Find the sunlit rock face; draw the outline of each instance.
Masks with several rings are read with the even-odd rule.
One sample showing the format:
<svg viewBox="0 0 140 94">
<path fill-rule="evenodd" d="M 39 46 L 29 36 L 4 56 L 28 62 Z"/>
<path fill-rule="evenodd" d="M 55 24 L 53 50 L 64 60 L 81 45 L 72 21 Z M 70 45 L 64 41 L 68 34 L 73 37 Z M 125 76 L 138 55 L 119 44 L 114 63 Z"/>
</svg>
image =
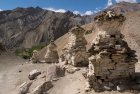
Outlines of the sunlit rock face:
<svg viewBox="0 0 140 94">
<path fill-rule="evenodd" d="M 68 63 L 74 66 L 87 66 L 88 64 L 88 55 L 86 50 L 86 46 L 87 42 L 84 36 L 85 30 L 79 26 L 77 26 L 75 27 L 70 30 L 71 36 L 69 38 L 68 45 L 67 43 L 63 50 L 63 55 L 66 61 L 68 61 Z"/>
<path fill-rule="evenodd" d="M 125 18 L 123 15 L 117 14 L 112 11 L 108 11 L 96 17 L 95 18 L 97 28 L 100 32 L 97 37 L 95 41 L 92 45 L 92 46 L 89 50 L 90 54 L 91 52 L 91 56 L 89 59 L 89 67 L 88 80 L 90 85 L 89 86 L 93 88 L 97 91 L 109 89 L 114 89 L 115 86 L 115 88 L 119 85 L 127 85 L 129 81 L 130 81 L 134 78 L 135 74 L 135 64 L 138 60 L 136 58 L 135 51 L 131 50 L 123 39 L 124 37 L 120 32 L 118 27 L 120 27 L 125 19 Z"/>
</svg>

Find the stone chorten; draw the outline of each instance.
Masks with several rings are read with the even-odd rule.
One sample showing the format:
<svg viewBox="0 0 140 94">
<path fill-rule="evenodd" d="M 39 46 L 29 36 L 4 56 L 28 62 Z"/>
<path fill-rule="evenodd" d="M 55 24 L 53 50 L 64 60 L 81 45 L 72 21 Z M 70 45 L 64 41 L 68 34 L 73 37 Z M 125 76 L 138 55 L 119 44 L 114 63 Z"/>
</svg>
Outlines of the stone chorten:
<svg viewBox="0 0 140 94">
<path fill-rule="evenodd" d="M 85 32 L 85 31 L 82 27 L 78 26 L 75 27 L 70 30 L 71 36 L 69 38 L 68 44 L 64 47 L 63 52 L 63 54 L 64 60 L 68 61 L 68 63 L 74 66 L 88 66 L 88 55 L 86 50 L 86 46 L 87 42 L 84 36 Z"/>
<path fill-rule="evenodd" d="M 104 12 L 104 13 L 96 17 L 95 16 L 96 26 L 97 26 L 96 29 L 100 32 L 97 37 L 95 41 L 92 45 L 92 46 L 89 50 L 90 54 L 91 52 L 91 56 L 89 59 L 89 68 L 88 77 L 89 87 L 94 89 L 95 91 L 108 90 L 113 90 L 117 88 L 121 85 L 128 85 L 128 82 L 131 82 L 135 75 L 135 64 L 137 61 L 135 53 L 135 51 L 131 50 L 128 46 L 126 42 L 123 40 L 124 36 L 120 33 L 119 27 L 122 25 L 125 18 L 123 15 L 114 13 L 113 11 L 107 11 L 109 12 Z"/>
<path fill-rule="evenodd" d="M 35 50 L 34 49 L 33 54 L 30 60 L 31 60 L 32 63 L 36 63 L 39 62 L 38 53 L 38 52 L 39 51 Z"/>
<path fill-rule="evenodd" d="M 44 58 L 45 58 L 45 62 L 48 63 L 58 63 L 59 61 L 59 56 L 57 51 L 57 47 L 55 43 L 53 42 L 55 41 L 51 41 L 47 48 L 47 50 L 46 54 Z"/>
</svg>

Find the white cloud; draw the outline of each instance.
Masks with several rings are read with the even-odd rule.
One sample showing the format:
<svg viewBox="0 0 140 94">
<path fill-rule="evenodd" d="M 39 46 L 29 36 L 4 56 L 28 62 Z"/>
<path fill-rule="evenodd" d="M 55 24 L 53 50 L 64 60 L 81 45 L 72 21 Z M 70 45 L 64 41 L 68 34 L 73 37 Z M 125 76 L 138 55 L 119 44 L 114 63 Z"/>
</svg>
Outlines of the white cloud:
<svg viewBox="0 0 140 94">
<path fill-rule="evenodd" d="M 135 3 L 138 1 L 136 0 L 116 0 L 117 3 L 124 1 L 126 2 Z"/>
<path fill-rule="evenodd" d="M 1 9 L 0 9 L 1 12 L 3 10 Z"/>
<path fill-rule="evenodd" d="M 86 15 L 92 15 L 94 13 L 91 11 L 87 11 L 83 14 Z"/>
<path fill-rule="evenodd" d="M 96 8 L 94 11 L 94 13 L 96 13 L 102 10 L 98 9 L 100 8 Z"/>
<path fill-rule="evenodd" d="M 78 15 L 79 14 L 83 16 L 84 15 L 92 15 L 94 13 L 91 11 L 87 11 L 84 13 L 82 13 L 76 10 L 77 11 L 73 11 L 74 14 Z"/>
<path fill-rule="evenodd" d="M 80 14 L 80 15 L 82 14 L 78 11 L 73 11 L 73 13 L 77 15 Z"/>
<path fill-rule="evenodd" d="M 43 8 L 43 9 L 52 11 L 56 12 L 65 13 L 67 11 L 64 9 L 57 9 L 53 8 L 49 7 L 51 8 Z M 95 12 L 89 11 L 84 12 L 86 13 L 82 13 L 76 10 L 72 12 L 77 15 L 79 14 L 83 16 L 84 15 L 91 15 Z M 96 8 L 96 10 L 97 10 L 97 9 Z"/>
<path fill-rule="evenodd" d="M 67 11 L 64 9 L 60 9 L 48 8 L 44 8 L 44 9 L 56 12 L 65 13 Z"/>
<path fill-rule="evenodd" d="M 107 7 L 112 5 L 112 3 L 113 5 L 112 0 L 108 0 L 108 2 Z"/>
</svg>

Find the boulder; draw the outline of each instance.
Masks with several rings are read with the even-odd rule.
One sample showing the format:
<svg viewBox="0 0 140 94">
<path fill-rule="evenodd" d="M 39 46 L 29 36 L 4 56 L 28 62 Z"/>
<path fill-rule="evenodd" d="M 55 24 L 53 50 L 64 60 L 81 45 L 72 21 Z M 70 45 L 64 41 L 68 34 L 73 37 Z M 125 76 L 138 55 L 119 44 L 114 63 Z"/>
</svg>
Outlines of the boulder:
<svg viewBox="0 0 140 94">
<path fill-rule="evenodd" d="M 31 85 L 32 85 L 32 82 L 24 82 L 24 83 L 20 85 L 19 94 L 27 94 Z"/>
<path fill-rule="evenodd" d="M 65 74 L 65 68 L 61 67 L 57 65 L 54 65 L 50 66 L 47 70 L 46 80 L 49 81 L 56 79 L 60 77 L 63 77 Z"/>
<path fill-rule="evenodd" d="M 47 94 L 47 92 L 51 87 L 52 89 L 53 85 L 51 81 L 48 81 L 44 82 L 40 85 L 38 86 L 34 89 L 32 94 Z"/>
<path fill-rule="evenodd" d="M 34 80 L 37 76 L 41 74 L 41 72 L 35 69 L 36 70 L 33 70 L 30 72 L 28 77 L 30 80 Z"/>
</svg>

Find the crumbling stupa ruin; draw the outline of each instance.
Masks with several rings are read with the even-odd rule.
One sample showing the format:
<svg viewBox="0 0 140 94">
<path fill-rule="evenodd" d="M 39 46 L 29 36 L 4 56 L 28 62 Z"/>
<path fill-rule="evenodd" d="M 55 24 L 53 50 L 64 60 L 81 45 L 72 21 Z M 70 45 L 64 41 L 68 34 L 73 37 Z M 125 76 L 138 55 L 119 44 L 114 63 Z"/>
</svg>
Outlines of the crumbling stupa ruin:
<svg viewBox="0 0 140 94">
<path fill-rule="evenodd" d="M 38 52 L 39 51 L 35 50 L 34 49 L 33 54 L 31 58 L 31 62 L 36 63 L 39 61 L 38 56 Z"/>
<path fill-rule="evenodd" d="M 45 62 L 48 63 L 58 63 L 59 61 L 59 56 L 57 51 L 57 47 L 55 43 L 53 42 L 55 41 L 51 41 L 47 48 L 47 50 L 46 54 L 44 58 L 45 58 Z"/>
<path fill-rule="evenodd" d="M 51 40 L 49 45 L 46 47 L 45 47 L 43 51 L 44 51 L 43 54 L 44 55 L 41 55 L 42 54 L 38 52 L 40 51 L 35 50 L 34 49 L 33 54 L 31 58 L 31 62 L 34 63 L 41 63 L 42 62 L 40 58 L 40 55 L 42 56 L 44 57 L 42 57 L 43 59 L 43 63 L 58 63 L 59 61 L 59 56 L 57 51 L 57 47 L 55 43 L 53 43 L 55 42 Z"/>
<path fill-rule="evenodd" d="M 114 90 L 122 87 L 123 86 L 129 86 L 130 83 L 134 81 L 133 80 L 135 76 L 135 64 L 138 60 L 136 58 L 135 51 L 131 50 L 123 39 L 124 37 L 121 33 L 118 27 L 120 27 L 123 23 L 124 20 L 125 22 L 125 18 L 123 15 L 114 13 L 113 11 L 107 11 L 109 12 L 104 12 L 104 13 L 96 17 L 95 16 L 96 25 L 96 29 L 100 32 L 89 50 L 90 54 L 91 52 L 91 56 L 89 59 L 89 64 L 88 81 L 89 85 L 88 88 L 92 88 L 96 91 L 109 90 Z"/>
<path fill-rule="evenodd" d="M 82 27 L 78 26 L 75 27 L 70 30 L 70 32 L 71 34 L 69 38 L 68 44 L 64 47 L 63 51 L 63 55 L 62 55 L 64 59 L 65 60 L 70 64 L 74 66 L 87 66 L 88 64 L 88 55 L 86 50 L 86 46 L 87 42 L 84 36 L 85 31 Z"/>
</svg>

